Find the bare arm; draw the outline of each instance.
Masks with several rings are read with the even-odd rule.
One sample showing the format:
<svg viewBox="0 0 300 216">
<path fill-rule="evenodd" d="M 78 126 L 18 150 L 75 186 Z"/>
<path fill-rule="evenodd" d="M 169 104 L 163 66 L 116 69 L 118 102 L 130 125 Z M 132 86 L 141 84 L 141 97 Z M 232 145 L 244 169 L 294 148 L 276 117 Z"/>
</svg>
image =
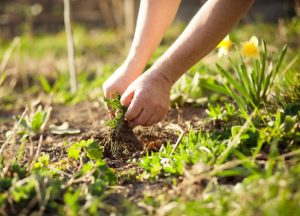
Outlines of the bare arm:
<svg viewBox="0 0 300 216">
<path fill-rule="evenodd" d="M 198 12 L 181 35 L 167 51 L 153 66 L 130 85 L 124 93 L 121 99 L 123 105 L 129 106 L 126 115 L 127 120 L 132 122 L 135 125 L 151 125 L 161 120 L 167 112 L 169 105 L 169 96 L 171 87 L 179 78 L 182 74 L 186 72 L 189 68 L 215 48 L 218 43 L 233 27 L 237 23 L 250 7 L 254 0 L 208 0 L 205 4 Z"/>
<path fill-rule="evenodd" d="M 180 4 L 180 0 L 142 0 L 140 5 L 138 18 L 134 38 L 128 55 L 125 61 L 103 85 L 104 96 L 108 98 L 112 97 L 117 92 L 121 96 L 127 88 L 143 71 L 145 66 L 162 39 L 165 32 L 174 19 L 176 13 Z"/>
<path fill-rule="evenodd" d="M 134 61 L 134 63 L 140 65 L 144 68 L 144 67 L 161 41 L 164 34 L 174 19 L 180 3 L 180 0 L 142 0 L 140 6 L 138 18 L 135 32 L 133 40 L 127 59 L 127 61 Z"/>
<path fill-rule="evenodd" d="M 178 80 L 183 73 L 184 73 L 192 66 L 214 49 L 219 42 L 224 38 L 233 27 L 248 10 L 253 2 L 253 0 L 208 0 L 195 16 L 182 34 L 169 49 L 152 67 L 160 69 L 156 71 L 166 77 L 171 84 Z"/>
</svg>

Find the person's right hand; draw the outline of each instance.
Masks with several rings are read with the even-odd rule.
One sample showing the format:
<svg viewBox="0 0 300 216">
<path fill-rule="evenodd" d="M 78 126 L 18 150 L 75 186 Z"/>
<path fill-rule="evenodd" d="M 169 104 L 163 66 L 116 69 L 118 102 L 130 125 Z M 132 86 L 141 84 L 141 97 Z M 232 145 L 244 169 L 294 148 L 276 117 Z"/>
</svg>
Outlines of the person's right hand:
<svg viewBox="0 0 300 216">
<path fill-rule="evenodd" d="M 103 85 L 103 89 L 104 97 L 108 99 L 114 97 L 116 93 L 121 96 L 130 84 L 141 74 L 143 69 L 141 69 L 135 66 L 136 65 L 131 65 L 124 63 L 105 81 Z M 106 104 L 106 108 L 110 115 L 111 116 L 113 116 L 113 114 L 108 106 Z"/>
</svg>

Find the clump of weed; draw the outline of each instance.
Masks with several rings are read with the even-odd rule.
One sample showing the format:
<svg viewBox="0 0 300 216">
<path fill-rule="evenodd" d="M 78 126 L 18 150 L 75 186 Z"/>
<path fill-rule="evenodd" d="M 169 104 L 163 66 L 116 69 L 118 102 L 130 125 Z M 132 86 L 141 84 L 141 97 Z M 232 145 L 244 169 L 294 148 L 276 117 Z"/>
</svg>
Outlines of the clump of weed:
<svg viewBox="0 0 300 216">
<path fill-rule="evenodd" d="M 109 157 L 116 158 L 114 159 L 129 158 L 133 154 L 138 151 L 143 150 L 143 145 L 139 142 L 134 133 L 132 129 L 128 123 L 125 119 L 126 107 L 122 106 L 120 100 L 120 96 L 116 95 L 113 99 L 105 99 L 105 101 L 115 114 L 114 117 L 107 122 L 107 126 L 109 127 L 109 133 L 107 137 L 103 139 L 101 144 L 104 146 L 104 154 Z"/>
</svg>

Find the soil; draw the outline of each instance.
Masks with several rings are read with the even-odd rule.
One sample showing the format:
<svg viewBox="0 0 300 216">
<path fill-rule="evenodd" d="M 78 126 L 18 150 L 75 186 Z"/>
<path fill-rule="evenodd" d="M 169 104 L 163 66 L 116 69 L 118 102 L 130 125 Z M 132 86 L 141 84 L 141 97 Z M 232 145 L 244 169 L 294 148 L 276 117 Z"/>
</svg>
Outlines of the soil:
<svg viewBox="0 0 300 216">
<path fill-rule="evenodd" d="M 47 125 L 59 125 L 65 122 L 69 122 L 70 128 L 79 129 L 82 131 L 78 134 L 71 134 L 59 135 L 51 134 L 49 130 L 45 130 L 42 147 L 42 151 L 50 154 L 52 161 L 57 161 L 66 156 L 66 150 L 72 142 L 75 142 L 84 139 L 88 139 L 92 138 L 104 143 L 111 139 L 113 136 L 117 136 L 122 141 L 135 143 L 127 150 L 132 151 L 141 151 L 143 148 L 152 151 L 158 151 L 162 145 L 166 144 L 168 140 L 172 143 L 176 143 L 179 133 L 172 125 L 176 125 L 185 130 L 189 129 L 191 127 L 198 127 L 200 120 L 206 115 L 203 108 L 188 106 L 177 109 L 171 109 L 163 121 L 151 127 L 136 127 L 134 131 L 135 136 L 131 135 L 130 136 L 131 130 L 127 127 L 118 134 L 109 132 L 105 124 L 108 119 L 108 116 L 106 111 L 100 102 L 94 101 L 87 101 L 74 105 L 67 106 L 65 105 L 53 105 L 49 123 Z M 0 146 L 4 143 L 6 139 L 5 135 L 7 131 L 12 130 L 15 123 L 14 116 L 20 116 L 25 109 L 22 105 L 16 105 L 15 107 L 9 110 L 0 110 Z M 107 153 L 108 160 L 120 160 L 122 155 L 128 155 L 123 150 L 114 155 Z M 34 137 L 32 140 L 34 148 L 36 148 L 39 137 Z M 137 140 L 131 140 L 135 137 L 136 136 Z"/>
<path fill-rule="evenodd" d="M 105 137 L 101 142 L 102 143 L 99 144 L 104 146 L 104 156 L 109 158 L 118 159 L 127 159 L 131 157 L 136 153 L 143 150 L 143 144 L 141 144 L 135 135 L 132 129 L 129 125 L 124 119 L 119 125 L 115 128 L 110 129 L 108 133 Z"/>
<path fill-rule="evenodd" d="M 119 184 L 116 190 L 117 195 L 121 193 L 131 201 L 137 202 L 143 197 L 143 193 L 146 189 L 153 190 L 165 188 L 169 188 L 171 183 L 165 182 L 157 182 L 153 183 L 147 182 L 140 182 L 136 180 L 136 175 L 142 170 L 132 161 L 136 161 L 143 154 L 147 151 L 157 151 L 169 141 L 171 144 L 175 144 L 180 133 L 174 126 L 175 125 L 185 131 L 192 127 L 198 127 L 201 119 L 206 115 L 203 108 L 188 106 L 177 109 L 171 109 L 163 121 L 151 127 L 138 127 L 134 128 L 134 136 L 131 129 L 126 126 L 120 133 L 112 133 L 106 128 L 105 121 L 109 119 L 107 113 L 101 103 L 95 102 L 84 102 L 74 105 L 69 106 L 63 105 L 53 105 L 50 120 L 48 125 L 59 125 L 65 122 L 69 122 L 70 128 L 80 129 L 81 133 L 77 134 L 53 135 L 48 128 L 43 135 L 43 141 L 41 151 L 50 155 L 50 159 L 53 164 L 67 158 L 67 149 L 73 142 L 90 139 L 94 139 L 104 144 L 105 148 L 104 156 L 108 166 L 114 169 L 117 175 Z M 13 128 L 15 121 L 12 116 L 20 116 L 26 107 L 19 106 L 13 109 L 4 111 L 0 109 L 0 148 L 6 139 L 4 134 Z M 114 145 L 121 145 L 125 143 L 130 143 L 132 144 L 118 151 L 111 149 L 111 145 L 106 145 L 112 140 L 122 140 Z M 31 146 L 28 146 L 26 153 L 36 152 L 39 140 L 39 135 L 31 140 Z M 69 162 L 70 172 L 76 170 L 78 164 Z M 11 153 L 7 152 L 7 157 L 10 157 Z M 25 157 L 24 164 L 26 162 L 29 157 Z M 133 175 L 132 169 L 135 171 Z M 133 154 L 135 152 L 139 153 Z"/>
</svg>

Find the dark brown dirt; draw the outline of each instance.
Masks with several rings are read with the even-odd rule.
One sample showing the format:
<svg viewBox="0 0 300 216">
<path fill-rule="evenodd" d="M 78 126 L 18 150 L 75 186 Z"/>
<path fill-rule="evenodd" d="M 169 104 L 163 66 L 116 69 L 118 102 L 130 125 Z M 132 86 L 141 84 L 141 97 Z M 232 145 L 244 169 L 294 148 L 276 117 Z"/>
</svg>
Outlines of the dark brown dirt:
<svg viewBox="0 0 300 216">
<path fill-rule="evenodd" d="M 143 144 L 141 144 L 135 135 L 132 129 L 127 122 L 123 120 L 120 125 L 119 124 L 116 128 L 110 129 L 108 134 L 101 142 L 101 143 L 104 147 L 104 156 L 107 157 L 117 159 L 127 159 L 131 157 L 136 153 L 143 150 Z"/>
</svg>

